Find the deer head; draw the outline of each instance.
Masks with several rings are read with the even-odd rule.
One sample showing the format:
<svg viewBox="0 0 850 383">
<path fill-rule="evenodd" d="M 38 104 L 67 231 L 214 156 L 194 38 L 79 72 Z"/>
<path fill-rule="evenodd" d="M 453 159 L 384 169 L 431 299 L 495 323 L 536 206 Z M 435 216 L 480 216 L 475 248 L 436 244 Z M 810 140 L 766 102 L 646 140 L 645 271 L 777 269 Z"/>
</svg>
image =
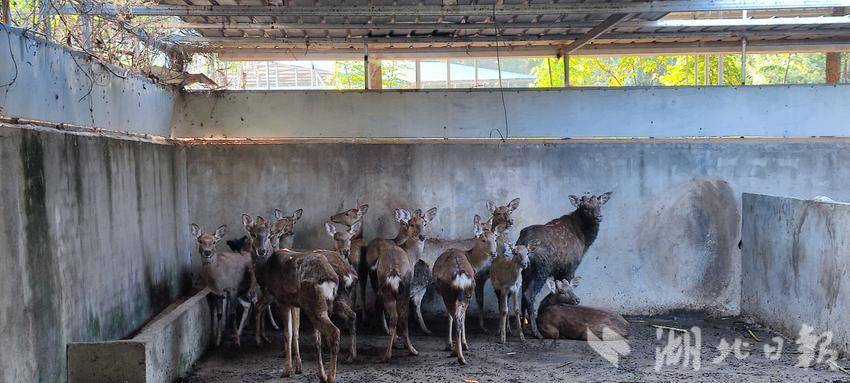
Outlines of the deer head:
<svg viewBox="0 0 850 383">
<path fill-rule="evenodd" d="M 407 223 L 409 226 L 409 237 L 417 239 L 424 242 L 425 240 L 425 230 L 430 223 L 436 217 L 437 209 L 435 206 L 423 213 L 421 209 L 414 211 Z"/>
<path fill-rule="evenodd" d="M 489 201 L 486 203 L 488 211 L 492 212 L 491 223 L 490 222 L 491 229 L 500 234 L 505 231 L 511 229 L 514 224 L 514 222 L 510 215 L 518 208 L 520 202 L 520 198 L 515 198 L 506 205 L 504 206 L 496 206 L 495 202 Z"/>
<path fill-rule="evenodd" d="M 276 220 L 271 229 L 272 233 L 272 237 L 270 238 L 272 251 L 276 250 L 280 248 L 280 243 L 286 238 L 294 236 L 294 226 L 301 217 L 304 209 L 298 209 L 290 216 L 285 216 L 283 212 L 279 209 L 274 209 L 274 215 Z"/>
<path fill-rule="evenodd" d="M 326 232 L 334 239 L 335 245 L 335 251 L 342 255 L 347 260 L 350 262 L 352 237 L 353 238 L 360 228 L 361 222 L 355 222 L 348 230 L 338 231 L 331 221 L 325 223 Z"/>
<path fill-rule="evenodd" d="M 336 214 L 330 217 L 330 221 L 334 223 L 341 224 L 351 227 L 354 223 L 360 221 L 365 215 L 368 210 L 369 206 L 368 204 L 364 204 L 359 206 L 355 208 L 349 209 L 342 212 Z"/>
<path fill-rule="evenodd" d="M 225 225 L 220 226 L 213 234 L 205 233 L 203 231 L 197 224 L 192 223 L 190 227 L 192 236 L 195 237 L 198 244 L 198 252 L 202 257 L 204 265 L 213 262 L 214 262 L 215 250 L 215 246 L 223 237 L 226 232 L 227 226 Z"/>
<path fill-rule="evenodd" d="M 257 216 L 256 220 L 246 214 L 242 214 L 242 221 L 245 228 L 248 232 L 248 244 L 249 244 L 252 257 L 261 259 L 271 255 L 272 249 L 271 243 L 272 233 L 267 221 L 261 216 Z"/>
<path fill-rule="evenodd" d="M 472 251 L 477 251 L 485 253 L 491 258 L 496 258 L 498 249 L 497 246 L 497 240 L 498 236 L 488 227 L 484 226 L 481 222 L 481 217 L 475 214 L 474 219 L 473 227 L 475 238 L 475 243 Z"/>
<path fill-rule="evenodd" d="M 601 213 L 601 208 L 610 198 L 612 192 L 608 192 L 597 196 L 587 194 L 580 197 L 580 198 L 574 195 L 570 195 L 569 197 L 572 204 L 581 215 L 587 218 L 594 220 L 598 223 L 602 222 L 603 217 Z"/>
<path fill-rule="evenodd" d="M 555 295 L 559 303 L 564 303 L 572 305 L 576 305 L 580 304 L 580 297 L 579 299 L 575 292 L 575 288 L 579 285 L 582 277 L 575 277 L 571 280 L 548 280 L 547 285 L 551 292 L 551 293 Z"/>
<path fill-rule="evenodd" d="M 530 263 L 530 256 L 535 250 L 539 244 L 539 240 L 533 240 L 527 245 L 518 245 L 514 246 L 508 243 L 505 244 L 505 250 L 504 252 L 505 256 L 511 257 L 518 265 L 522 270 L 526 269 Z"/>
</svg>

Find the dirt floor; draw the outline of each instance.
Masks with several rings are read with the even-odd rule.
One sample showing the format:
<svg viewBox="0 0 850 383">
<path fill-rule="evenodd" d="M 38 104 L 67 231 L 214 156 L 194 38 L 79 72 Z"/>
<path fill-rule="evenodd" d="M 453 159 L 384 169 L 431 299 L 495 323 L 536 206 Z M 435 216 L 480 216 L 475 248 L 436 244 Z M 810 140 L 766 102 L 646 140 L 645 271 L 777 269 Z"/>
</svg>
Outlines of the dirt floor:
<svg viewBox="0 0 850 383">
<path fill-rule="evenodd" d="M 515 337 L 508 337 L 508 344 L 499 344 L 497 335 L 487 335 L 477 330 L 472 319 L 468 325 L 470 350 L 466 354 L 468 365 L 462 366 L 444 350 L 446 339 L 446 324 L 441 321 L 430 322 L 430 328 L 436 332 L 433 336 L 424 336 L 413 323 L 413 343 L 419 352 L 419 356 L 408 356 L 405 350 L 397 349 L 390 364 L 378 363 L 389 338 L 374 331 L 361 330 L 358 336 L 358 360 L 351 364 L 339 364 L 337 382 L 461 382 L 468 381 L 491 382 L 580 381 L 662 382 L 679 381 L 714 382 L 850 382 L 850 374 L 837 370 L 831 371 L 828 363 L 815 364 L 809 369 L 795 367 L 801 355 L 793 339 L 783 339 L 783 352 L 772 360 L 764 353 L 765 346 L 776 348 L 778 335 L 756 324 L 748 324 L 739 318 L 708 319 L 698 314 L 688 313 L 654 317 L 628 317 L 631 325 L 628 353 L 620 357 L 618 368 L 607 361 L 586 342 L 566 340 L 543 340 L 531 339 L 521 342 Z M 301 344 L 304 373 L 281 379 L 283 360 L 281 332 L 273 333 L 273 344 L 258 348 L 250 335 L 243 338 L 243 348 L 238 349 L 227 343 L 205 356 L 185 382 L 317 382 L 313 341 L 302 326 Z M 661 340 L 657 338 L 658 328 L 652 325 L 689 329 L 695 326 L 701 328 L 700 367 L 694 370 L 693 357 L 685 368 L 682 361 L 674 363 L 676 354 L 656 370 L 656 353 L 666 348 L 671 331 L 681 340 L 683 333 L 664 329 Z M 717 361 L 723 348 L 721 338 L 734 349 L 736 338 L 741 341 L 738 356 L 733 349 L 723 361 Z M 340 360 L 347 354 L 348 336 L 343 331 Z M 850 366 L 847 360 L 837 360 L 843 369 Z M 690 345 L 694 344 L 694 336 L 690 333 Z M 489 327 L 496 330 L 494 319 Z M 613 342 L 602 342 L 607 346 Z"/>
</svg>

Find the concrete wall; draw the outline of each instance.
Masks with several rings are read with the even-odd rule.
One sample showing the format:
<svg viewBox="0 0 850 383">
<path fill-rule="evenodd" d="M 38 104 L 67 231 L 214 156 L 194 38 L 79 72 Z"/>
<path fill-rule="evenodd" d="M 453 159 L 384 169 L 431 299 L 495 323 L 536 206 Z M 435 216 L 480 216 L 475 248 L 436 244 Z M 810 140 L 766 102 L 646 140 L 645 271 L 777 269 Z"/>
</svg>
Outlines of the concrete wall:
<svg viewBox="0 0 850 383">
<path fill-rule="evenodd" d="M 0 358 L 0 381 L 60 382 L 65 380 L 65 349 L 68 342 L 119 339 L 130 335 L 179 296 L 187 292 L 190 282 L 189 240 L 187 234 L 187 185 L 184 150 L 170 145 L 0 127 L 0 242 L 4 247 L 0 261 L 0 333 L 4 349 Z"/>
<path fill-rule="evenodd" d="M 850 267 L 850 237 L 846 228 L 850 226 L 850 205 L 752 194 L 745 194 L 743 198 L 744 218 L 743 222 L 742 287 L 742 312 L 765 324 L 778 329 L 795 340 L 802 325 L 813 326 L 815 336 L 825 331 L 833 331 L 832 347 L 846 353 L 850 352 L 850 319 L 847 315 L 850 310 L 850 285 L 847 278 Z"/>
<path fill-rule="evenodd" d="M 0 115 L 94 127 L 126 132 L 142 133 L 170 137 L 170 122 L 176 96 L 173 90 L 152 83 L 149 79 L 115 68 L 110 71 L 100 64 L 79 53 L 73 53 L 62 47 L 5 25 L 0 25 Z M 121 78 L 111 72 L 126 77 Z"/>
<path fill-rule="evenodd" d="M 712 312 L 731 314 L 739 312 L 740 286 L 740 254 L 738 248 L 741 192 L 758 192 L 804 196 L 821 194 L 850 199 L 850 178 L 843 164 L 850 160 L 850 142 L 843 140 L 752 140 L 677 140 L 573 141 L 561 143 L 453 144 L 337 144 L 201 145 L 188 147 L 189 206 L 190 219 L 209 230 L 220 224 L 229 224 L 229 238 L 244 235 L 239 213 L 270 215 L 272 208 L 305 209 L 304 216 L 296 228 L 296 247 L 327 247 L 332 245 L 321 224 L 332 214 L 358 202 L 370 204 L 366 227 L 366 239 L 394 234 L 389 209 L 440 207 L 431 235 L 443 238 L 471 237 L 472 214 L 483 214 L 487 198 L 504 203 L 515 197 L 523 198 L 515 218 L 519 227 L 548 221 L 572 210 L 568 194 L 615 192 L 604 209 L 605 219 L 596 244 L 590 249 L 578 272 L 585 280 L 579 289 L 586 304 L 615 308 L 624 313 L 643 314 L 675 309 L 705 309 Z M 431 300 L 429 310 L 442 309 L 442 303 Z"/>
<path fill-rule="evenodd" d="M 673 137 L 696 136 L 848 136 L 845 122 L 850 120 L 850 85 L 809 85 L 800 86 L 641 88 L 576 88 L 564 90 L 505 90 L 504 95 L 510 137 Z M 364 92 L 303 91 L 192 93 L 180 95 L 175 111 L 173 125 L 177 136 L 198 137 L 435 137 L 476 138 L 499 137 L 498 129 L 505 135 L 505 119 L 500 91 L 495 90 L 461 90 L 457 91 L 398 91 Z"/>
</svg>

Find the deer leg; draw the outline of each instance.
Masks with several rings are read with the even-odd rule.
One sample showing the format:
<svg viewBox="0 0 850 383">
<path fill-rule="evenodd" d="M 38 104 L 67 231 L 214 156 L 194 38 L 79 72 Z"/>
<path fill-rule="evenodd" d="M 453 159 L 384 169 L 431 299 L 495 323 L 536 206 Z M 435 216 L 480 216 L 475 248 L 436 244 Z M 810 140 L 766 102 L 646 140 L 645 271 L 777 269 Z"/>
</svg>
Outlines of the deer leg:
<svg viewBox="0 0 850 383">
<path fill-rule="evenodd" d="M 257 346 L 262 346 L 262 334 L 264 330 L 264 325 L 262 317 L 264 312 L 266 311 L 265 308 L 264 300 L 260 299 L 262 300 L 257 304 L 257 309 L 254 314 L 255 328 L 255 339 Z"/>
<path fill-rule="evenodd" d="M 480 276 L 476 276 L 475 285 L 475 297 L 478 308 L 479 318 L 479 327 L 485 334 L 489 334 L 489 332 L 486 328 L 484 318 L 485 314 L 484 301 L 484 289 L 487 278 L 485 272 Z"/>
<path fill-rule="evenodd" d="M 468 302 L 461 304 L 462 310 L 462 318 L 460 326 L 462 333 L 462 345 L 461 345 L 463 350 L 467 350 L 469 349 L 466 337 L 466 315 L 468 308 Z"/>
<path fill-rule="evenodd" d="M 237 347 L 241 347 L 241 334 L 251 310 L 251 303 L 242 299 L 243 298 L 238 298 L 238 303 L 242 306 L 243 310 L 240 322 L 236 330 L 234 337 L 234 341 Z"/>
<path fill-rule="evenodd" d="M 285 356 L 284 367 L 282 377 L 290 377 L 292 373 L 292 347 L 293 325 L 293 321 L 291 315 L 291 310 L 288 306 L 281 304 L 280 309 L 281 316 L 285 322 L 284 325 L 283 337 L 284 341 L 284 348 Z"/>
<path fill-rule="evenodd" d="M 269 320 L 274 330 L 280 330 L 280 328 L 276 322 L 273 316 L 271 304 L 268 304 L 267 307 L 266 312 L 267 310 Z"/>
<path fill-rule="evenodd" d="M 447 345 L 445 349 L 446 351 L 450 351 L 455 352 L 453 345 L 454 344 L 452 336 L 454 318 L 452 313 L 447 308 L 448 326 L 448 340 Z"/>
<path fill-rule="evenodd" d="M 389 363 L 392 356 L 392 352 L 397 333 L 397 324 L 398 320 L 397 303 L 394 296 L 390 294 L 385 294 L 384 300 L 384 304 L 386 311 L 390 318 L 389 323 L 389 335 L 390 337 L 388 346 L 382 360 L 383 363 Z"/>
<path fill-rule="evenodd" d="M 302 374 L 302 362 L 300 354 L 300 308 L 296 307 L 292 307 L 290 310 L 290 314 L 292 322 L 292 338 L 293 348 L 295 356 L 294 367 L 294 372 L 297 374 Z"/>
<path fill-rule="evenodd" d="M 529 322 L 532 332 L 532 336 L 542 340 L 542 336 L 538 329 L 537 322 L 537 317 L 540 302 L 537 300 L 537 296 L 542 288 L 542 284 L 537 280 L 533 280 L 527 289 L 523 292 L 524 298 L 529 304 L 528 308 Z"/>
<path fill-rule="evenodd" d="M 221 311 L 221 318 L 219 322 L 218 332 L 216 338 L 216 345 L 219 345 L 221 342 L 221 338 L 224 331 L 226 329 L 228 312 L 228 297 L 226 296 L 220 301 L 222 302 Z"/>
<path fill-rule="evenodd" d="M 507 295 L 502 293 L 497 290 L 496 295 L 498 300 L 500 319 L 499 325 L 499 329 L 500 343 L 506 343 L 506 335 L 507 303 Z"/>
<path fill-rule="evenodd" d="M 521 313 L 519 301 L 517 297 L 516 292 L 512 293 L 513 303 L 513 312 L 515 317 L 518 334 L 521 341 L 525 341 L 521 320 Z"/>
<path fill-rule="evenodd" d="M 421 304 L 428 289 L 423 288 L 415 293 L 413 299 L 412 299 L 416 313 L 416 315 L 420 329 L 427 335 L 431 335 L 432 333 L 427 327 L 422 316 L 421 309 Z"/>
<path fill-rule="evenodd" d="M 327 376 L 325 371 L 323 362 L 322 357 L 322 338 L 321 333 L 318 328 L 314 330 L 314 337 L 316 350 L 317 360 L 317 369 L 320 382 L 327 382 Z"/>
<path fill-rule="evenodd" d="M 364 323 L 369 323 L 365 321 L 367 317 L 366 311 L 367 311 L 366 287 L 368 283 L 369 276 L 369 272 L 367 270 L 363 270 L 367 267 L 365 261 L 361 260 L 359 267 L 358 277 L 360 301 L 361 315 L 361 320 Z"/>
<path fill-rule="evenodd" d="M 334 315 L 342 320 L 348 327 L 350 338 L 349 355 L 342 363 L 350 363 L 354 361 L 356 357 L 356 314 L 353 310 L 347 303 L 337 301 L 334 305 Z"/>
<path fill-rule="evenodd" d="M 401 335 L 404 339 L 404 344 L 407 349 L 409 354 L 414 356 L 418 356 L 418 352 L 413 346 L 409 336 L 409 327 L 408 325 L 410 301 L 409 299 L 403 299 L 397 302 L 398 312 L 398 326 L 400 327 Z"/>
<path fill-rule="evenodd" d="M 332 383 L 335 379 L 340 340 L 340 332 L 338 328 L 334 326 L 327 314 L 327 310 L 324 310 L 313 324 L 316 329 L 316 333 L 320 334 L 318 340 L 324 339 L 327 343 L 331 354 L 326 378 L 321 381 Z M 321 342 L 316 343 L 318 359 L 320 366 L 321 374 L 324 375 L 324 369 L 321 365 Z"/>
<path fill-rule="evenodd" d="M 458 359 L 459 365 L 465 365 L 466 361 L 463 355 L 463 343 L 466 342 L 462 339 L 464 338 L 463 329 L 465 320 L 464 315 L 462 312 L 463 308 L 463 303 L 457 302 L 455 309 L 455 313 L 453 313 L 455 319 L 458 323 L 457 333 L 457 337 L 454 349 Z"/>
</svg>

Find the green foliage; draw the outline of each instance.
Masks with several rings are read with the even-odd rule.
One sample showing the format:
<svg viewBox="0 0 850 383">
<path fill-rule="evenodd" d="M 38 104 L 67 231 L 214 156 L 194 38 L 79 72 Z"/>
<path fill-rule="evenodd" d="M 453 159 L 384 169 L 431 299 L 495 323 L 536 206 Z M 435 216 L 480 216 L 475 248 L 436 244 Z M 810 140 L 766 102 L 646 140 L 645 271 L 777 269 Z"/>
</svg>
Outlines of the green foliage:
<svg viewBox="0 0 850 383">
<path fill-rule="evenodd" d="M 332 71 L 331 78 L 337 89 L 361 89 L 365 88 L 365 74 L 364 61 L 335 61 Z"/>
</svg>

